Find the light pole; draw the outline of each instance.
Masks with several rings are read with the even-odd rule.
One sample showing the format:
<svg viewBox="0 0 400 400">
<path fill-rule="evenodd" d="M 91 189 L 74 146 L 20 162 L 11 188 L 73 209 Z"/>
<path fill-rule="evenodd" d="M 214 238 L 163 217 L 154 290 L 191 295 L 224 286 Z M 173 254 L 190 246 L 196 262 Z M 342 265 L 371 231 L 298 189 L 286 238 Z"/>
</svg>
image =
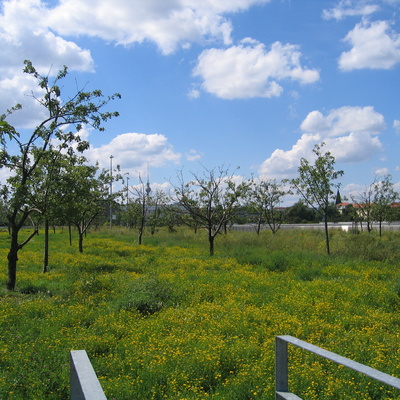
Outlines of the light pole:
<svg viewBox="0 0 400 400">
<path fill-rule="evenodd" d="M 113 182 L 112 167 L 112 159 L 115 157 L 112 155 L 110 155 L 110 190 L 110 229 L 112 229 L 112 186 Z"/>
<path fill-rule="evenodd" d="M 129 202 L 129 172 L 125 173 L 126 176 L 127 174 L 127 179 L 126 177 L 127 181 L 126 188 L 127 196 L 126 203 L 128 206 Z"/>
</svg>

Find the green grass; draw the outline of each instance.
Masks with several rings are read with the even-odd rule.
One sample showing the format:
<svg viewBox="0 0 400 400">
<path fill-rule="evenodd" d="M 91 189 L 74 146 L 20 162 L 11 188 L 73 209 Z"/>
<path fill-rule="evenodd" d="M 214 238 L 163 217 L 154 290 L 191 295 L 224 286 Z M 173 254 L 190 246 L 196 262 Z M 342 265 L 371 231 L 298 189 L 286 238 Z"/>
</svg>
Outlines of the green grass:
<svg viewBox="0 0 400 400">
<path fill-rule="evenodd" d="M 268 231 L 261 234 L 236 232 L 217 236 L 215 257 L 209 258 L 205 232 L 194 233 L 184 229 L 172 234 L 161 231 L 145 238 L 145 246 L 136 245 L 136 232 L 116 228 L 91 233 L 85 240 L 85 253 L 79 255 L 76 243 L 70 248 L 66 231 L 51 235 L 50 273 L 41 274 L 42 236 L 38 236 L 21 252 L 15 293 L 0 289 L 0 399 L 67 399 L 69 395 L 69 350 L 83 349 L 87 351 L 108 398 L 117 400 L 144 399 L 274 399 L 274 336 L 288 334 L 400 377 L 400 357 L 398 352 L 400 317 L 399 234 L 387 233 L 381 238 L 375 235 L 353 235 L 337 231 L 331 232 L 332 256 L 326 256 L 323 233 L 312 231 L 282 231 L 273 237 Z M 400 394 L 387 387 L 296 349 L 291 349 L 290 372 L 291 386 L 304 399 L 400 399 Z M 0 277 L 5 287 L 8 234 L 3 231 L 0 235 L 0 255 L 5 262 Z"/>
</svg>

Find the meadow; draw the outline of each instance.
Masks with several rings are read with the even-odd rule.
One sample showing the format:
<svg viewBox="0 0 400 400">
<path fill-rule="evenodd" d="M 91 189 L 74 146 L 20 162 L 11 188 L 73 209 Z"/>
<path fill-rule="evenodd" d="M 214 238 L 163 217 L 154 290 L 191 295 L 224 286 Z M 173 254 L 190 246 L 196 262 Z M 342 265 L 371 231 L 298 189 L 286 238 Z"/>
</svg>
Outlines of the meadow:
<svg viewBox="0 0 400 400">
<path fill-rule="evenodd" d="M 69 350 L 86 349 L 108 399 L 120 400 L 143 399 L 214 399 L 219 400 L 274 399 L 274 339 L 276 335 L 291 335 L 400 378 L 400 234 L 386 231 L 382 239 L 373 233 L 355 235 L 339 231 L 331 232 L 332 255 L 326 257 L 323 231 L 279 231 L 274 237 L 266 230 L 258 236 L 252 232 L 232 232 L 217 237 L 215 257 L 209 257 L 206 234 L 183 229 L 173 233 L 161 231 L 144 237 L 144 245 L 137 246 L 136 231 L 115 228 L 90 232 L 85 241 L 85 253 L 78 253 L 77 244 L 69 245 L 67 230 L 59 230 L 50 236 L 50 272 L 41 274 L 43 235 L 39 235 L 21 251 L 17 275 L 17 291 L 5 291 L 8 232 L 0 232 L 0 256 L 3 261 L 0 280 L 0 400 L 69 399 Z M 400 393 L 370 379 L 294 348 L 290 348 L 290 384 L 293 391 L 304 399 L 400 399 Z"/>
</svg>

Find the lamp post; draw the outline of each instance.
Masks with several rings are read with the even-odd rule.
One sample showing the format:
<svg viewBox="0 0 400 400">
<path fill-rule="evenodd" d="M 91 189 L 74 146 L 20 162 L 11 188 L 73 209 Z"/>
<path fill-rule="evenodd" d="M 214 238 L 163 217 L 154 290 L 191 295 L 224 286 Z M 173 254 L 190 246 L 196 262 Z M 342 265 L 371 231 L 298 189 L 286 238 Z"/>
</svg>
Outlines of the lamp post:
<svg viewBox="0 0 400 400">
<path fill-rule="evenodd" d="M 126 203 L 128 206 L 129 202 L 129 172 L 125 173 L 126 176 L 127 174 L 127 179 L 126 177 L 127 181 L 126 188 L 127 196 Z"/>
<path fill-rule="evenodd" d="M 112 159 L 115 157 L 112 155 L 110 155 L 110 190 L 110 229 L 112 229 L 112 186 L 113 182 L 112 167 Z"/>
</svg>

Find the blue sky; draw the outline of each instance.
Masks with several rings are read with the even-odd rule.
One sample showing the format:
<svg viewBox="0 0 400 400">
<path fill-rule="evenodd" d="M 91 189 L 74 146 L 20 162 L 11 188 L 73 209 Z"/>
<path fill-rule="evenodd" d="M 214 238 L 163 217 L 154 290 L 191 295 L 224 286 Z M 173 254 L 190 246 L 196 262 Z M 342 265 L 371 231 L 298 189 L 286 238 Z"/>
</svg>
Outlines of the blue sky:
<svg viewBox="0 0 400 400">
<path fill-rule="evenodd" d="M 106 169 L 112 154 L 124 173 L 129 173 L 131 184 L 135 184 L 139 173 L 144 177 L 149 170 L 151 186 L 168 188 L 170 180 L 174 181 L 178 170 L 200 172 L 203 165 L 212 168 L 224 165 L 244 177 L 257 176 L 278 179 L 295 177 L 301 157 L 309 158 L 314 144 L 325 141 L 327 149 L 336 157 L 338 170 L 343 168 L 342 191 L 346 196 L 361 191 L 377 177 L 390 173 L 398 191 L 400 178 L 399 144 L 400 138 L 400 0 L 113 0 L 2 0 L 0 8 L 0 110 L 5 110 L 20 101 L 24 109 L 10 117 L 10 122 L 22 129 L 34 126 L 41 114 L 28 95 L 33 88 L 31 81 L 21 74 L 23 59 L 30 59 L 41 72 L 55 71 L 64 64 L 70 68 L 70 84 L 65 91 L 85 86 L 89 89 L 102 89 L 105 94 L 121 93 L 122 98 L 111 105 L 121 115 L 107 124 L 105 133 L 85 131 L 92 147 L 86 156 Z"/>
</svg>

